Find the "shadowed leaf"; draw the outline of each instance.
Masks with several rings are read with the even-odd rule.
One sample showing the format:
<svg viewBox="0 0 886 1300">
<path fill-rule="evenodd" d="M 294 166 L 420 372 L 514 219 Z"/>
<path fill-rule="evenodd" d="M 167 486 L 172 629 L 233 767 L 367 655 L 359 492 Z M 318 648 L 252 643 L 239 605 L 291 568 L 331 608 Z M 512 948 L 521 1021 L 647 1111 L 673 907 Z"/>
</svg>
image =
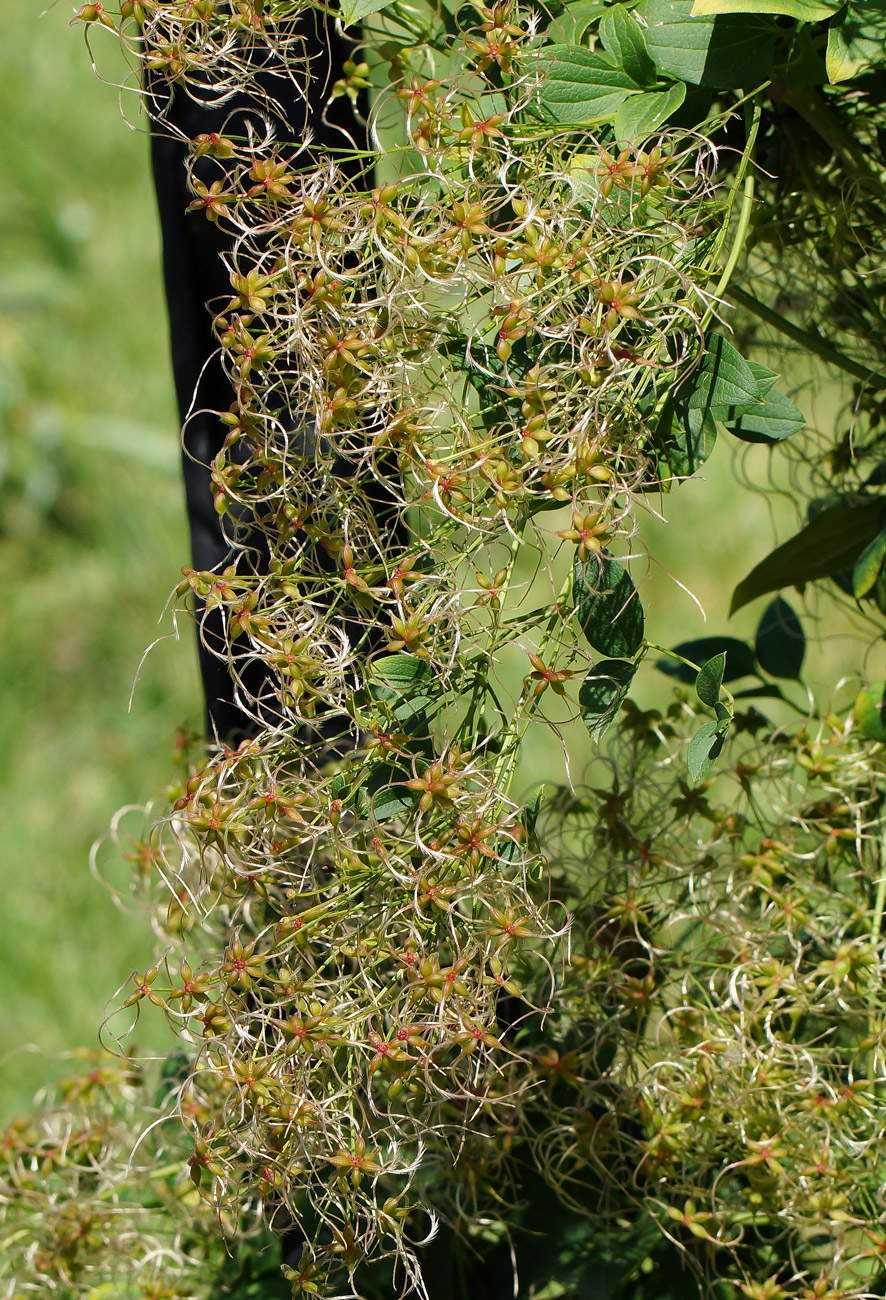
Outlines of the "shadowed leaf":
<svg viewBox="0 0 886 1300">
<path fill-rule="evenodd" d="M 582 719 L 593 739 L 600 740 L 615 717 L 627 693 L 638 666 L 624 659 L 608 659 L 597 662 L 592 672 L 586 676 L 579 690 L 578 699 L 582 712 Z"/>
<path fill-rule="evenodd" d="M 856 599 L 861 599 L 873 590 L 882 571 L 884 558 L 886 558 L 886 528 L 882 528 L 870 544 L 864 549 L 853 567 L 852 578 L 852 592 Z"/>
<path fill-rule="evenodd" d="M 756 673 L 757 667 L 754 652 L 746 642 L 728 636 L 711 636 L 681 643 L 673 648 L 675 654 L 700 665 L 713 656 L 723 652 L 725 656 L 725 666 L 722 681 L 729 682 L 738 678 Z M 659 670 L 689 685 L 696 680 L 696 670 L 676 660 L 661 659 L 655 664 Z"/>
<path fill-rule="evenodd" d="M 755 645 L 757 657 L 761 667 L 773 676 L 790 680 L 799 680 L 805 652 L 805 637 L 800 620 L 790 605 L 781 597 L 777 597 L 766 608 L 758 626 Z"/>
<path fill-rule="evenodd" d="M 725 652 L 720 652 L 711 658 L 701 666 L 696 679 L 696 692 L 701 701 L 711 707 L 715 707 L 718 703 L 724 675 L 726 657 Z"/>
<path fill-rule="evenodd" d="M 879 532 L 884 512 L 884 504 L 879 501 L 855 506 L 842 504 L 823 509 L 799 533 L 769 554 L 738 585 L 733 594 L 730 613 L 734 613 L 755 598 L 788 586 L 798 586 L 836 573 L 854 563 L 865 548 Z"/>
<path fill-rule="evenodd" d="M 713 17 L 693 16 L 693 0 L 643 0 L 637 10 L 645 20 L 647 48 L 661 71 L 692 85 L 724 89 L 737 88 L 763 80 L 769 67 L 775 42 L 776 28 L 772 18 L 741 14 Z"/>
<path fill-rule="evenodd" d="M 600 652 L 613 657 L 629 657 L 636 653 L 643 641 L 645 624 L 643 609 L 630 575 L 617 560 L 602 554 L 582 563 L 576 555 L 573 573 L 573 594 L 577 616 L 583 632 L 591 646 Z"/>
<path fill-rule="evenodd" d="M 691 740 L 687 755 L 687 765 L 692 780 L 697 782 L 705 776 L 722 749 L 724 741 L 722 731 L 722 724 L 716 720 L 711 720 L 702 724 Z"/>
</svg>

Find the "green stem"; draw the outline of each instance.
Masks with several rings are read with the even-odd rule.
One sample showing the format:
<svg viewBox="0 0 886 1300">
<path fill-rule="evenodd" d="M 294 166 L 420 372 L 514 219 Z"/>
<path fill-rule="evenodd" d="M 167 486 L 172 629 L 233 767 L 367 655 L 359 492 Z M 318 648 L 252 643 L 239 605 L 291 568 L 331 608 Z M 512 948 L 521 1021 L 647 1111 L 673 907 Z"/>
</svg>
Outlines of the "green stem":
<svg viewBox="0 0 886 1300">
<path fill-rule="evenodd" d="M 498 638 L 502 630 L 502 610 L 510 588 L 520 547 L 522 543 L 519 534 L 513 534 L 505 579 L 498 591 L 499 607 L 494 612 L 484 657 L 485 671 L 478 665 L 471 691 L 469 706 L 462 725 L 463 730 L 469 738 L 472 747 L 476 740 L 476 727 L 475 718 L 478 706 L 484 694 L 489 693 L 495 696 L 488 684 L 488 666 L 493 663 L 498 644 Z"/>
<path fill-rule="evenodd" d="M 730 282 L 743 251 L 751 219 L 755 189 L 755 172 L 751 167 L 744 176 L 742 200 L 736 232 L 727 261 L 715 291 L 717 297 L 721 297 Z M 759 119 L 759 115 L 755 119 L 753 131 L 755 137 Z"/>
<path fill-rule="evenodd" d="M 871 928 L 871 939 L 872 947 L 876 948 L 880 940 L 884 911 L 886 907 L 886 833 L 884 833 L 884 842 L 877 850 L 877 862 L 880 873 L 877 885 Z M 876 1040 L 879 1017 L 877 1011 L 877 1002 L 876 997 L 870 1011 L 870 1037 Z M 880 1090 L 876 1085 L 877 1048 L 873 1046 L 870 1053 L 870 1078 L 874 1080 L 877 1094 Z"/>
<path fill-rule="evenodd" d="M 733 275 L 743 251 L 752 213 L 755 189 L 755 174 L 752 162 L 762 113 L 761 104 L 754 103 L 746 147 L 743 153 L 736 180 L 728 201 L 723 230 L 723 242 L 727 236 L 733 206 L 740 187 L 743 192 L 737 227 L 728 258 L 714 293 L 715 298 L 721 298 Z M 706 328 L 713 314 L 713 306 L 706 313 L 702 321 L 702 328 Z M 722 251 L 722 241 L 716 255 Z"/>
<path fill-rule="evenodd" d="M 877 890 L 871 928 L 871 939 L 872 945 L 877 945 L 881 933 L 884 910 L 886 906 L 886 871 L 884 871 L 884 855 L 882 851 L 877 855 L 881 871 L 881 875 L 877 883 Z"/>
<path fill-rule="evenodd" d="M 673 650 L 645 640 L 644 644 L 645 648 L 657 651 L 684 664 L 698 674 L 701 672 L 701 667 Z M 719 689 L 728 701 L 734 714 L 735 702 L 734 696 L 722 682 Z"/>
<path fill-rule="evenodd" d="M 647 638 L 644 642 L 645 649 L 658 652 L 680 662 L 691 669 L 697 674 L 700 670 L 700 666 L 677 653 L 673 650 L 650 641 Z"/>
<path fill-rule="evenodd" d="M 847 356 L 813 332 L 802 329 L 736 286 L 732 286 L 729 291 L 731 299 L 736 303 L 829 364 L 867 383 L 880 386 L 886 377 L 882 372 L 872 370 L 861 363 Z"/>
</svg>

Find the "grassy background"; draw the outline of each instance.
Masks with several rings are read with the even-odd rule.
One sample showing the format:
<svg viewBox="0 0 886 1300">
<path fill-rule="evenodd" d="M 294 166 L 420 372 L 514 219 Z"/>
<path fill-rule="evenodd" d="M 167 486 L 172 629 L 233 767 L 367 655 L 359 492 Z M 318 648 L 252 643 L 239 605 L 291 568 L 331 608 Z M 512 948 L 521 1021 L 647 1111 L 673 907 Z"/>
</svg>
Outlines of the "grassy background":
<svg viewBox="0 0 886 1300">
<path fill-rule="evenodd" d="M 68 30 L 69 7 L 60 3 L 41 17 L 39 0 L 4 0 L 0 9 L 0 688 L 0 881 L 5 919 L 0 956 L 0 1117 L 5 1118 L 59 1071 L 58 1053 L 94 1041 L 106 1001 L 150 952 L 151 940 L 137 921 L 120 916 L 107 894 L 89 875 L 89 845 L 105 831 L 116 807 L 159 795 L 173 772 L 172 747 L 177 724 L 200 719 L 195 657 L 187 626 L 179 643 L 164 640 L 149 657 L 127 713 L 129 695 L 144 648 L 171 625 L 156 626 L 167 596 L 188 556 L 178 469 L 178 445 L 160 280 L 158 232 L 149 180 L 146 138 L 121 122 L 115 91 L 92 77 L 80 30 Z"/>
<path fill-rule="evenodd" d="M 123 124 L 114 90 L 92 77 L 80 30 L 69 31 L 63 3 L 41 16 L 38 0 L 4 0 L 0 9 L 0 808 L 0 880 L 6 921 L 0 953 L 0 1122 L 59 1071 L 58 1053 L 94 1041 L 105 1003 L 152 950 L 140 923 L 121 916 L 88 871 L 89 849 L 119 806 L 158 796 L 172 773 L 172 743 L 177 724 L 200 717 L 195 661 L 189 627 L 180 642 L 164 640 L 149 657 L 128 713 L 129 694 L 144 647 L 172 626 L 156 622 L 187 553 L 155 216 L 144 136 Z M 729 440 L 724 438 L 700 478 L 665 501 L 671 524 L 645 520 L 636 549 L 650 549 L 662 567 L 640 563 L 650 638 L 666 645 L 709 632 L 724 632 L 731 588 L 796 520 L 789 495 L 771 501 L 737 482 Z M 859 667 L 845 643 L 830 641 L 810 658 L 810 680 L 826 684 Z M 523 773 L 527 784 L 563 771 L 558 741 L 549 731 L 537 735 Z M 646 705 L 667 699 L 668 681 L 650 671 L 640 675 L 634 695 Z M 767 483 L 770 454 L 755 447 L 743 463 L 749 482 Z M 757 601 L 727 628 L 735 635 L 752 634 L 762 606 Z M 836 397 L 826 391 L 812 415 L 825 427 L 832 421 Z M 666 575 L 670 572 L 697 594 L 710 615 L 707 627 L 693 601 Z M 579 767 L 591 750 L 580 725 L 573 730 Z M 110 39 L 105 74 L 117 75 Z"/>
</svg>

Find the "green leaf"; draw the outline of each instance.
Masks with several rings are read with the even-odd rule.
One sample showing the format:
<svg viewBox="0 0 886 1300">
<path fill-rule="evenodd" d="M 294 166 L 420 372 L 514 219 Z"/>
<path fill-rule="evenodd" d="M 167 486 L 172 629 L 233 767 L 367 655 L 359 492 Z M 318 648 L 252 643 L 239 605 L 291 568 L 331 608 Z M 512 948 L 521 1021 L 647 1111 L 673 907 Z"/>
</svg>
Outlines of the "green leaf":
<svg viewBox="0 0 886 1300">
<path fill-rule="evenodd" d="M 886 570 L 882 570 L 872 591 L 866 599 L 871 599 L 874 603 L 881 613 L 886 613 Z"/>
<path fill-rule="evenodd" d="M 850 0 L 845 9 L 829 26 L 826 60 L 827 76 L 832 83 L 837 83 L 862 74 L 886 63 L 886 0 Z"/>
<path fill-rule="evenodd" d="M 747 362 L 724 335 L 714 334 L 708 340 L 708 347 L 695 371 L 680 386 L 680 396 L 691 410 L 709 410 L 720 407 L 741 407 L 756 404 L 760 397 L 760 390 L 753 372 Z"/>
<path fill-rule="evenodd" d="M 860 600 L 871 592 L 876 585 L 883 567 L 883 562 L 886 557 L 886 527 L 884 527 L 861 553 L 854 565 L 852 575 L 852 589 L 854 597 Z"/>
<path fill-rule="evenodd" d="M 395 654 L 375 659 L 372 664 L 372 677 L 390 690 L 398 694 L 404 694 L 415 686 L 430 681 L 433 675 L 431 668 L 427 661 L 411 655 Z"/>
<path fill-rule="evenodd" d="M 374 661 L 371 668 L 370 691 L 373 698 L 387 703 L 397 723 L 411 733 L 427 731 L 427 711 L 440 702 L 434 691 L 432 670 L 426 661 L 406 654 L 397 654 L 382 657 Z"/>
<path fill-rule="evenodd" d="M 778 373 L 773 371 L 755 360 L 748 360 L 747 364 L 752 372 L 757 383 L 759 394 L 762 399 L 774 386 L 779 377 Z"/>
<path fill-rule="evenodd" d="M 402 789 L 396 786 L 389 785 L 384 787 L 372 796 L 370 791 L 370 801 L 371 815 L 377 823 L 388 821 L 407 812 L 413 807 L 414 799 L 406 795 Z"/>
<path fill-rule="evenodd" d="M 779 442 L 803 429 L 806 423 L 805 418 L 796 406 L 784 395 L 774 390 L 768 392 L 750 407 L 745 409 L 737 418 L 728 418 L 723 421 L 730 432 L 740 440 L 750 443 L 774 443 Z"/>
<path fill-rule="evenodd" d="M 878 681 L 859 693 L 854 706 L 854 716 L 863 734 L 874 741 L 886 741 L 886 682 Z"/>
<path fill-rule="evenodd" d="M 618 561 L 606 555 L 594 556 L 583 563 L 576 554 L 573 572 L 573 594 L 577 616 L 583 632 L 592 647 L 604 654 L 614 657 L 629 657 L 635 654 L 643 642 L 645 623 L 643 610 L 634 583 L 626 570 Z"/>
<path fill-rule="evenodd" d="M 715 719 L 702 724 L 691 740 L 687 754 L 687 765 L 692 780 L 696 782 L 704 777 L 721 751 L 724 743 L 723 724 Z"/>
<path fill-rule="evenodd" d="M 696 15 L 706 16 L 724 14 L 771 14 L 791 17 L 804 22 L 812 22 L 829 18 L 843 6 L 846 0 L 695 0 L 692 12 Z"/>
<path fill-rule="evenodd" d="M 735 693 L 734 698 L 736 701 L 742 699 L 766 697 L 767 698 L 777 698 L 783 700 L 787 699 L 780 688 L 772 682 L 749 687 Z"/>
<path fill-rule="evenodd" d="M 646 86 L 636 83 L 623 69 L 615 67 L 600 55 L 578 46 L 556 45 L 545 50 L 539 59 L 540 68 L 546 74 L 540 93 L 541 105 L 546 115 L 560 123 L 593 125 L 611 120 L 625 99 L 644 90 Z"/>
<path fill-rule="evenodd" d="M 757 384 L 759 396 L 753 403 L 738 406 L 711 406 L 711 413 L 715 419 L 725 424 L 730 432 L 744 441 L 754 443 L 771 443 L 780 441 L 805 427 L 805 419 L 796 406 L 780 393 L 772 390 L 779 376 L 767 367 L 755 361 L 748 361 L 747 365 Z"/>
<path fill-rule="evenodd" d="M 403 786 L 402 782 L 410 778 L 411 774 L 409 770 L 384 763 L 377 768 L 361 791 L 364 798 L 361 802 L 363 806 L 357 809 L 365 816 L 369 811 L 377 822 L 386 821 L 413 809 L 415 805 L 415 794 Z"/>
<path fill-rule="evenodd" d="M 384 9 L 391 0 L 341 0 L 340 11 L 342 26 L 346 28 L 360 22 L 364 19 Z"/>
<path fill-rule="evenodd" d="M 660 71 L 690 84 L 720 89 L 731 89 L 752 85 L 765 79 L 771 62 L 777 32 L 773 19 L 742 14 L 712 18 L 693 16 L 693 0 L 642 0 L 637 10 L 645 20 L 647 49 Z"/>
<path fill-rule="evenodd" d="M 747 643 L 739 639 L 725 636 L 712 636 L 684 642 L 674 647 L 674 653 L 693 662 L 701 664 L 719 654 L 726 656 L 722 682 L 729 682 L 742 677 L 756 674 L 757 666 L 754 652 Z M 677 660 L 661 659 L 655 664 L 659 670 L 688 684 L 696 681 L 697 671 Z"/>
<path fill-rule="evenodd" d="M 613 123 L 614 133 L 619 143 L 639 143 L 658 130 L 663 124 L 684 102 L 687 87 L 681 82 L 675 82 L 669 89 L 636 95 L 628 98 L 616 112 Z"/>
<path fill-rule="evenodd" d="M 721 651 L 703 664 L 698 672 L 695 683 L 697 695 L 701 701 L 710 707 L 714 707 L 718 704 L 724 676 L 726 657 L 725 651 Z"/>
<path fill-rule="evenodd" d="M 695 473 L 712 452 L 717 436 L 716 421 L 709 411 L 689 410 L 685 402 L 674 402 L 665 408 L 656 435 L 663 445 L 661 449 L 671 474 L 680 477 L 688 477 Z"/>
<path fill-rule="evenodd" d="M 656 81 L 656 67 L 648 52 L 642 28 L 624 5 L 617 4 L 607 8 L 598 28 L 598 36 L 605 50 L 611 57 L 616 67 L 620 68 L 638 85 L 652 88 Z"/>
<path fill-rule="evenodd" d="M 578 700 L 582 713 L 582 719 L 594 741 L 601 739 L 616 715 L 628 691 L 638 666 L 624 659 L 608 659 L 599 661 L 585 678 L 579 690 Z"/>
<path fill-rule="evenodd" d="M 331 797 L 335 800 L 340 799 L 352 792 L 352 787 L 348 779 L 341 774 L 337 774 L 333 779 L 330 788 Z"/>
<path fill-rule="evenodd" d="M 748 360 L 747 365 L 752 374 L 757 385 L 758 397 L 752 402 L 741 406 L 721 407 L 713 407 L 713 413 L 718 420 L 725 421 L 736 418 L 754 409 L 758 402 L 770 392 L 779 378 L 778 374 L 755 360 Z"/>
<path fill-rule="evenodd" d="M 540 782 L 532 789 L 525 802 L 523 814 L 523 820 L 530 842 L 534 842 L 537 823 L 545 793 L 547 782 Z"/>
<path fill-rule="evenodd" d="M 563 43 L 569 45 L 579 45 L 586 31 L 606 9 L 606 0 L 578 0 L 578 3 L 567 5 L 563 13 L 551 23 L 545 32 L 550 43 Z"/>
<path fill-rule="evenodd" d="M 777 597 L 765 609 L 757 629 L 755 644 L 757 657 L 761 667 L 770 675 L 789 680 L 799 680 L 805 652 L 805 636 L 799 619 L 792 607 L 782 597 Z"/>
<path fill-rule="evenodd" d="M 880 501 L 854 506 L 843 504 L 824 509 L 795 536 L 772 552 L 752 570 L 733 592 L 730 614 L 757 597 L 790 586 L 801 586 L 805 583 L 829 576 L 854 563 L 865 548 L 879 532 L 884 514 L 884 505 Z"/>
</svg>

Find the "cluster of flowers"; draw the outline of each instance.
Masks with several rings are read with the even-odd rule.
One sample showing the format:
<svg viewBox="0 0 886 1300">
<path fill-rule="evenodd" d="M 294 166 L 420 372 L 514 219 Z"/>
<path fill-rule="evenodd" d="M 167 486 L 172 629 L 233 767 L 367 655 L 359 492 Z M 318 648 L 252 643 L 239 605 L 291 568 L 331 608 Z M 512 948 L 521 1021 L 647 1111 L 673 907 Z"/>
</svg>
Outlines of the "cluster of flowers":
<svg viewBox="0 0 886 1300">
<path fill-rule="evenodd" d="M 514 1236 L 529 1169 L 582 1221 L 587 1259 L 621 1231 L 625 1274 L 657 1269 L 673 1243 L 711 1285 L 732 1277 L 752 1300 L 861 1294 L 882 1250 L 873 1203 L 875 1111 L 869 1064 L 881 1052 L 879 913 L 870 900 L 870 826 L 880 808 L 871 762 L 845 731 L 747 751 L 734 771 L 747 811 L 725 811 L 682 782 L 675 762 L 689 709 L 680 703 L 666 719 L 628 709 L 605 787 L 556 792 L 545 813 L 511 793 L 521 743 L 553 695 L 577 712 L 572 681 L 588 665 L 567 584 L 527 611 L 514 575 L 528 550 L 549 573 L 564 550 L 590 565 L 631 532 L 635 497 L 670 476 L 657 435 L 665 402 L 692 363 L 721 236 L 714 147 L 704 137 L 666 132 L 645 147 L 612 152 L 585 131 L 551 124 L 539 109 L 541 20 L 512 3 L 466 7 L 440 32 L 398 4 L 372 49 L 390 71 L 373 104 L 369 138 L 392 140 L 366 153 L 344 137 L 337 153 L 282 139 L 265 73 L 307 81 L 302 0 L 127 0 L 120 15 L 86 4 L 83 21 L 116 29 L 147 73 L 161 130 L 164 86 L 231 108 L 231 128 L 190 141 L 191 207 L 227 232 L 230 300 L 216 305 L 215 334 L 233 390 L 226 445 L 211 467 L 218 513 L 230 519 L 236 560 L 223 572 L 187 572 L 178 593 L 223 622 L 234 693 L 257 732 L 235 750 L 221 747 L 184 779 L 168 816 L 134 838 L 164 954 L 132 983 L 120 1014 L 154 1004 L 181 1037 L 185 1064 L 160 1109 L 183 1122 L 189 1149 L 169 1166 L 182 1203 L 247 1234 L 261 1212 L 292 1245 L 285 1268 L 295 1294 L 355 1293 L 363 1261 L 390 1257 L 397 1288 L 421 1290 L 420 1251 L 441 1217 L 460 1237 Z M 50 1277 L 61 1294 L 94 1294 L 98 1265 L 73 1269 L 18 1245 L 19 1277 Z M 8 1187 L 27 1176 L 39 1191 L 41 1142 L 24 1134 Z M 530 658 L 520 688 L 508 699 L 500 668 L 516 646 Z M 752 821 L 758 787 L 785 828 L 762 840 Z M 171 1294 L 205 1295 L 206 1284 L 174 1274 L 184 1252 L 168 1244 Z M 335 92 L 359 100 L 371 68 L 353 62 Z M 114 1151 L 84 1158 L 95 1177 L 126 1148 L 120 1134 Z M 83 1255 L 108 1243 L 100 1228 L 83 1230 Z M 232 105 L 250 92 L 268 120 Z"/>
<path fill-rule="evenodd" d="M 258 724 L 258 736 L 194 774 L 150 848 L 177 915 L 218 943 L 216 959 L 184 959 L 175 982 L 140 974 L 130 999 L 158 1002 L 200 1050 L 185 1090 L 212 1119 L 196 1132 L 194 1166 L 220 1204 L 261 1198 L 347 1266 L 388 1250 L 418 1279 L 409 1216 L 430 1170 L 455 1166 L 466 1140 L 495 1139 L 537 1089 L 537 1074 L 520 1043 L 520 1023 L 545 1014 L 560 980 L 552 962 L 567 916 L 529 881 L 539 865 L 531 814 L 508 794 L 521 736 L 548 689 L 563 696 L 577 652 L 567 601 L 509 619 L 505 594 L 528 527 L 545 557 L 567 542 L 588 558 L 629 527 L 631 487 L 658 477 L 648 422 L 688 361 L 709 238 L 711 147 L 702 139 L 665 139 L 650 152 L 587 153 L 587 134 L 548 129 L 534 117 L 536 23 L 513 6 L 468 11 L 452 76 L 431 78 L 399 49 L 374 119 L 402 103 L 403 143 L 385 157 L 396 173 L 386 185 L 266 131 L 208 135 L 191 142 L 193 208 L 230 233 L 230 301 L 220 304 L 214 327 L 234 394 L 226 446 L 212 467 L 218 512 L 240 522 L 238 559 L 223 573 L 187 572 L 181 590 L 224 617 L 239 704 Z M 504 647 L 528 641 L 531 670 L 511 707 L 499 700 L 493 683 Z M 143 37 L 150 68 L 157 71 L 162 24 L 211 25 L 211 19 L 156 5 Z M 264 8 L 262 34 L 281 69 L 288 65 L 272 34 L 293 15 Z M 572 521 L 556 532 L 533 524 L 539 512 L 568 505 Z M 461 1195 L 448 1211 L 467 1223 L 477 1214 L 477 1199 Z"/>
<path fill-rule="evenodd" d="M 116 1296 L 130 1300 L 167 1300 L 208 1294 L 226 1245 L 234 1236 L 234 1221 L 203 1201 L 193 1185 L 179 1177 L 189 1150 L 182 1129 L 162 1122 L 177 1084 L 175 1057 L 164 1068 L 163 1076 L 131 1059 L 97 1051 L 77 1053 L 77 1072 L 61 1080 L 31 1114 L 10 1124 L 0 1139 L 0 1211 L 2 1222 L 0 1290 L 15 1300 L 33 1296 Z M 235 1227 L 245 1241 L 261 1230 L 257 1221 L 248 1226 L 242 1215 Z"/>
<path fill-rule="evenodd" d="M 650 1246 L 639 1207 L 657 1223 L 707 1295 L 742 1293 L 751 1300 L 871 1296 L 882 1283 L 886 1240 L 878 1150 L 884 1051 L 882 820 L 882 755 L 834 715 L 793 735 L 767 731 L 754 741 L 741 734 L 733 743 L 727 784 L 688 786 L 672 766 L 674 738 L 687 705 L 676 704 L 665 718 L 633 708 L 610 756 L 610 779 L 578 797 L 566 790 L 550 805 L 542 829 L 557 886 L 572 915 L 572 957 L 558 993 L 547 1058 L 561 1105 L 549 1108 L 532 1145 L 534 1157 L 569 1205 L 588 1208 L 595 1195 L 605 1234 L 633 1222 L 620 1244 L 647 1266 L 668 1256 L 666 1245 Z M 752 711 L 738 722 L 758 730 L 762 720 Z"/>
<path fill-rule="evenodd" d="M 680 700 L 664 716 L 632 707 L 594 786 L 552 788 L 533 834 L 545 845 L 544 870 L 522 881 L 519 915 L 487 900 L 507 893 L 501 861 L 465 873 L 470 886 L 418 897 L 411 882 L 396 893 L 384 881 L 407 866 L 379 859 L 329 832 L 286 862 L 249 860 L 258 815 L 253 754 L 222 788 L 223 761 L 192 783 L 197 802 L 211 790 L 229 825 L 214 836 L 179 816 L 145 833 L 121 819 L 117 831 L 148 886 L 165 954 L 125 999 L 161 1008 L 184 1042 L 153 1101 L 131 1061 L 106 1059 L 63 1087 L 57 1105 L 10 1127 L 4 1139 L 4 1247 L 18 1295 L 89 1295 L 132 1258 L 125 1295 L 203 1297 L 211 1293 L 213 1217 L 234 1242 L 250 1238 L 263 1214 L 293 1243 L 284 1269 L 297 1294 L 365 1294 L 358 1265 L 388 1251 L 398 1256 L 400 1285 L 422 1286 L 414 1262 L 436 1212 L 482 1250 L 492 1238 L 522 1240 L 521 1201 L 535 1178 L 560 1200 L 559 1222 L 549 1225 L 561 1283 L 570 1283 L 558 1227 L 589 1266 L 614 1267 L 638 1284 L 684 1266 L 712 1296 L 726 1285 L 753 1300 L 853 1300 L 876 1293 L 886 1254 L 886 1229 L 879 1194 L 879 1083 L 884 1067 L 884 954 L 878 829 L 882 821 L 883 756 L 834 719 L 792 737 L 740 734 L 716 797 L 710 782 L 688 788 L 676 763 L 696 719 Z M 555 914 L 570 920 L 551 934 Z"/>
</svg>

